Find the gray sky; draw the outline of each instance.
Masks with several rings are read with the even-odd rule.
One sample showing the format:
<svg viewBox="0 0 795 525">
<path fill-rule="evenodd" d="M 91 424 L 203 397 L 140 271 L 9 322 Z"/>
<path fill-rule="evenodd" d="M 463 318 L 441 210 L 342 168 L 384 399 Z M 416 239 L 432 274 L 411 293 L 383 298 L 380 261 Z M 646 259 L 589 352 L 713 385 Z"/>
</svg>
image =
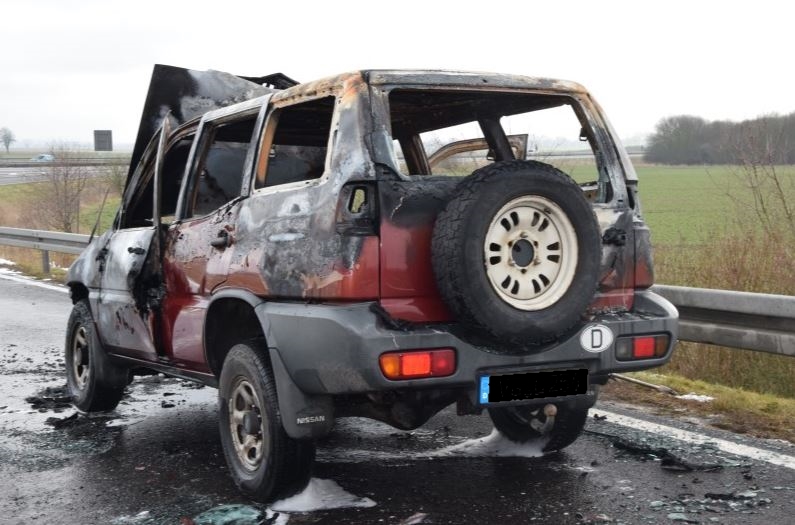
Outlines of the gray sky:
<svg viewBox="0 0 795 525">
<path fill-rule="evenodd" d="M 221 2 L 150 0 L 127 1 L 5 0 L 0 3 L 0 127 L 7 126 L 16 134 L 18 147 L 57 140 L 91 142 L 93 129 L 113 129 L 116 144 L 133 142 L 153 63 L 254 75 L 279 71 L 303 81 L 356 68 L 435 68 L 492 71 L 569 79 L 583 83 L 598 99 L 622 137 L 651 132 L 659 118 L 676 114 L 694 114 L 710 119 L 739 120 L 773 112 L 795 112 L 795 68 L 791 66 L 793 13 L 787 2 L 759 0 L 753 2 L 663 1 L 632 2 L 584 1 L 538 1 L 435 2 L 431 0 L 312 2 L 233 1 Z"/>
</svg>

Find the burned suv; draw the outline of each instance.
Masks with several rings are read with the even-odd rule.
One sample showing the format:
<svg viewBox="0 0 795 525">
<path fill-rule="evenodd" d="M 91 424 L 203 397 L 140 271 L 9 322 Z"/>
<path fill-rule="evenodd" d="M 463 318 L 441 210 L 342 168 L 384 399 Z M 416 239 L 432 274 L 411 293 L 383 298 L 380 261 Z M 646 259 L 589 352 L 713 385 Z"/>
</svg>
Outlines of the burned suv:
<svg viewBox="0 0 795 525">
<path fill-rule="evenodd" d="M 232 478 L 246 495 L 263 501 L 299 490 L 308 482 L 317 439 L 329 433 L 336 417 L 363 416 L 413 430 L 446 406 L 456 403 L 459 415 L 488 412 L 496 428 L 513 441 L 536 441 L 551 452 L 574 442 L 609 373 L 658 367 L 669 359 L 677 333 L 677 311 L 653 291 L 649 231 L 641 216 L 636 174 L 612 127 L 585 88 L 570 82 L 510 75 L 432 71 L 358 71 L 299 85 L 281 73 L 258 78 L 155 66 L 121 206 L 110 231 L 95 239 L 69 270 L 68 281 L 74 306 L 66 338 L 66 373 L 76 407 L 84 411 L 113 410 L 133 376 L 157 371 L 219 388 L 220 435 Z"/>
</svg>

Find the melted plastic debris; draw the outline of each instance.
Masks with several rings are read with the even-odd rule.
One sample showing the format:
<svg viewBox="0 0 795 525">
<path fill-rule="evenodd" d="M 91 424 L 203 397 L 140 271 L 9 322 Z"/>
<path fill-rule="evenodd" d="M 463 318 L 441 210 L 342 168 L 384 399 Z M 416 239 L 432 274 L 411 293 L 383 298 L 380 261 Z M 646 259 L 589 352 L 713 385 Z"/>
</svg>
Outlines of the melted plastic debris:
<svg viewBox="0 0 795 525">
<path fill-rule="evenodd" d="M 272 510 L 280 512 L 309 512 L 313 511 L 353 507 L 360 508 L 367 508 L 375 506 L 376 502 L 369 498 L 356 496 L 347 492 L 335 482 L 331 480 L 312 478 L 305 490 L 296 495 L 276 502 L 271 505 Z"/>
<path fill-rule="evenodd" d="M 530 458 L 543 456 L 542 444 L 536 442 L 523 444 L 511 441 L 497 430 L 493 429 L 487 437 L 471 439 L 430 453 L 429 457 L 523 457 Z"/>
<path fill-rule="evenodd" d="M 692 392 L 687 394 L 675 396 L 677 399 L 694 401 L 698 402 L 703 403 L 714 401 L 714 397 L 709 396 L 705 395 L 700 395 Z"/>
</svg>

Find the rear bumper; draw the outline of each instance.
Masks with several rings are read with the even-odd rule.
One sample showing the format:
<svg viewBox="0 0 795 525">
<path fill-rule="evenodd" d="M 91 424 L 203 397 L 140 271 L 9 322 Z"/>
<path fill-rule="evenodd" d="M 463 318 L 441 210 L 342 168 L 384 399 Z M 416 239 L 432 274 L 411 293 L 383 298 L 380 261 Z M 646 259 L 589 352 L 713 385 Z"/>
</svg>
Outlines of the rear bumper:
<svg viewBox="0 0 795 525">
<path fill-rule="evenodd" d="M 591 383 L 603 383 L 609 373 L 642 370 L 663 365 L 669 360 L 678 334 L 678 313 L 671 303 L 650 291 L 638 291 L 633 312 L 597 315 L 587 324 L 597 323 L 608 328 L 614 336 L 614 342 L 599 353 L 585 350 L 580 342 L 581 330 L 541 351 L 527 355 L 508 355 L 496 353 L 487 348 L 475 346 L 438 327 L 422 327 L 406 330 L 389 329 L 371 309 L 371 302 L 340 306 L 266 302 L 257 307 L 257 312 L 265 327 L 269 348 L 278 354 L 294 384 L 306 394 L 323 395 L 339 395 L 403 389 L 456 388 L 476 393 L 479 376 L 556 369 L 587 368 Z M 384 378 L 377 360 L 382 353 L 392 351 L 444 347 L 455 348 L 457 361 L 456 373 L 447 377 L 394 381 Z M 615 338 L 644 334 L 669 334 L 670 344 L 663 358 L 619 362 L 615 356 Z"/>
</svg>

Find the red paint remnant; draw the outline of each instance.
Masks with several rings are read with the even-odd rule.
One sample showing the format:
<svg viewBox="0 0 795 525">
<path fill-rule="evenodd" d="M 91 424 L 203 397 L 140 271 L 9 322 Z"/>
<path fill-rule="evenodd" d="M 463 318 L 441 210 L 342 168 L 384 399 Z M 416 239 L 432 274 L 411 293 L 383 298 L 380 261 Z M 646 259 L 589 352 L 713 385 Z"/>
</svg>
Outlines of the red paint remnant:
<svg viewBox="0 0 795 525">
<path fill-rule="evenodd" d="M 443 322 L 452 320 L 452 316 L 440 297 L 431 266 L 431 239 L 433 228 L 432 221 L 412 227 L 402 228 L 384 219 L 381 226 L 381 305 L 393 318 L 416 322 Z"/>
</svg>

